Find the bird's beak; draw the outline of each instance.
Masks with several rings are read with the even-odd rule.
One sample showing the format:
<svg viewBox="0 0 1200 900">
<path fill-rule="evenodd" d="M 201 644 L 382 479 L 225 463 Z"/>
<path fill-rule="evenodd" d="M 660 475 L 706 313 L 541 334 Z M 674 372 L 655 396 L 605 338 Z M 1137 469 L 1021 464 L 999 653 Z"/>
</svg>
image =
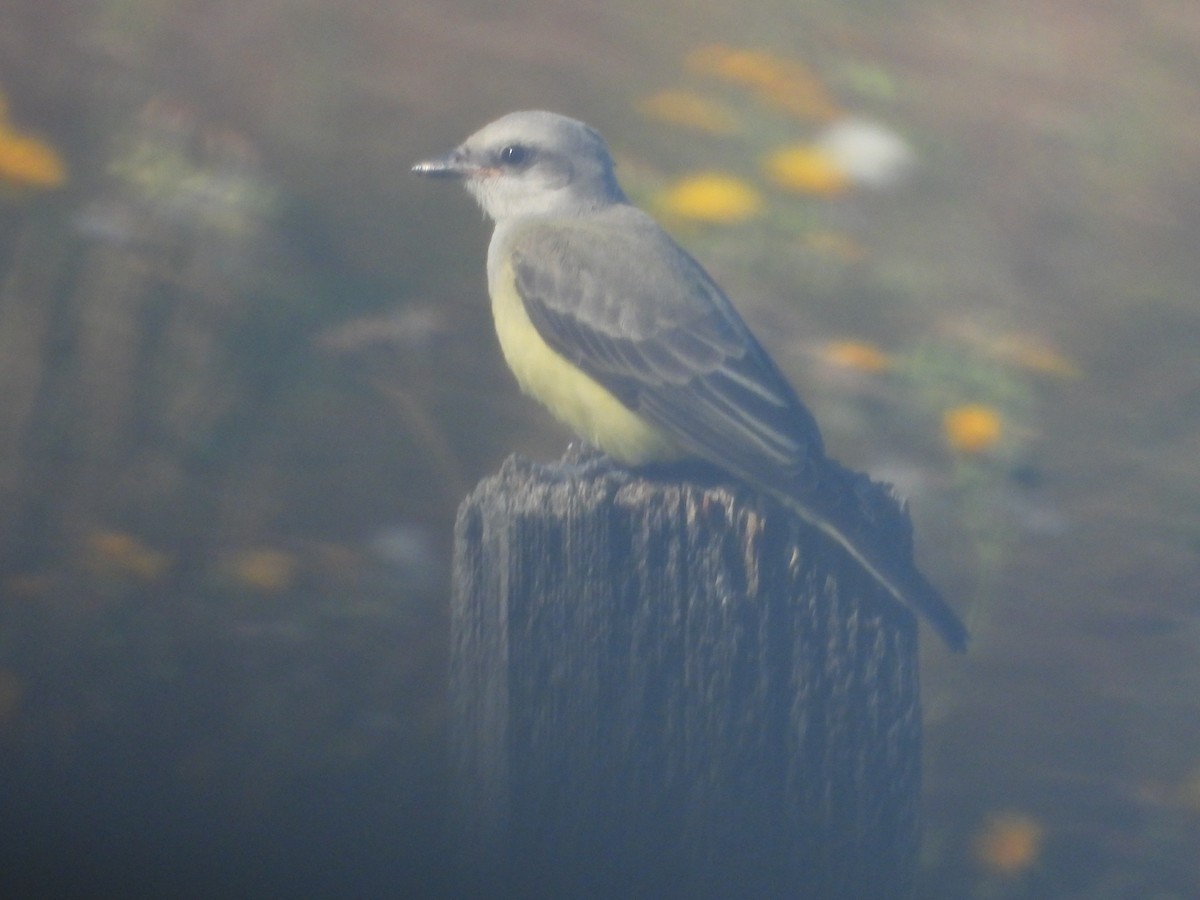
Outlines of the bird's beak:
<svg viewBox="0 0 1200 900">
<path fill-rule="evenodd" d="M 416 174 L 428 177 L 439 178 L 466 178 L 477 172 L 478 166 L 468 162 L 460 152 L 456 150 L 442 157 L 421 161 L 412 166 L 411 171 Z"/>
</svg>

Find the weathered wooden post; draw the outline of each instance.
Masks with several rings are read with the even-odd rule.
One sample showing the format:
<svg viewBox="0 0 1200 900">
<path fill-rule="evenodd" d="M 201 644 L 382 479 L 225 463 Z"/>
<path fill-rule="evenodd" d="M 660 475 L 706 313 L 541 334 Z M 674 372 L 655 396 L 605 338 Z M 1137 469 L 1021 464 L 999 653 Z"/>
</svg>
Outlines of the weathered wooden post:
<svg viewBox="0 0 1200 900">
<path fill-rule="evenodd" d="M 886 596 L 841 550 L 772 502 L 737 487 L 665 478 L 649 480 L 617 470 L 579 467 L 570 454 L 562 466 L 538 466 L 512 458 L 463 502 L 457 523 L 450 695 L 459 834 L 476 887 L 492 897 L 723 897 L 900 898 L 910 896 L 917 850 L 921 736 L 915 619 Z"/>
</svg>

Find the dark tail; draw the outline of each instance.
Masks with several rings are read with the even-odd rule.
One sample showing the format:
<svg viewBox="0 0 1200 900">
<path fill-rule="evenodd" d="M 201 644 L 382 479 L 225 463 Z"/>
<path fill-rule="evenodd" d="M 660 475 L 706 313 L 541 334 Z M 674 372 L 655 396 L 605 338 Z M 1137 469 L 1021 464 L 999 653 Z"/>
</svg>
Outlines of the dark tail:
<svg viewBox="0 0 1200 900">
<path fill-rule="evenodd" d="M 836 541 L 894 598 L 927 620 L 950 648 L 958 652 L 965 651 L 969 637 L 967 629 L 939 592 L 916 568 L 912 552 L 911 523 L 902 505 L 888 487 L 874 482 L 862 474 L 850 471 L 831 463 L 831 471 L 815 492 L 773 493 L 798 515 Z"/>
</svg>

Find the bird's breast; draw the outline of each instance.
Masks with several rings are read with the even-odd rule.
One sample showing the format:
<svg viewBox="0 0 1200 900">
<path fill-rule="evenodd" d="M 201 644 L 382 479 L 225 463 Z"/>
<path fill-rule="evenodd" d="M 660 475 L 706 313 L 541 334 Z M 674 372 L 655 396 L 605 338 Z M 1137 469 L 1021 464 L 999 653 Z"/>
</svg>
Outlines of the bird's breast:
<svg viewBox="0 0 1200 900">
<path fill-rule="evenodd" d="M 517 287 L 511 265 L 501 264 L 494 267 L 489 278 L 493 315 L 502 353 L 523 391 L 541 402 L 579 437 L 625 464 L 636 465 L 679 458 L 682 454 L 670 439 L 627 407 L 598 382 L 548 345 L 531 321 Z"/>
</svg>

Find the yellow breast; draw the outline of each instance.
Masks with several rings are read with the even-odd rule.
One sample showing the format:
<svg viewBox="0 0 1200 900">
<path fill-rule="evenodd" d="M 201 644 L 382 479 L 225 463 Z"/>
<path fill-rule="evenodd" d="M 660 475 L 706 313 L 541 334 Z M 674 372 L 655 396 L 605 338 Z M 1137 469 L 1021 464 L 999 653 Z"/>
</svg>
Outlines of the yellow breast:
<svg viewBox="0 0 1200 900">
<path fill-rule="evenodd" d="M 545 343 L 530 320 L 516 287 L 511 266 L 502 266 L 489 286 L 496 329 L 503 354 L 522 389 L 545 405 L 551 413 L 584 440 L 625 464 L 634 465 L 679 458 L 682 454 L 670 439 L 631 411 L 602 386 Z"/>
</svg>

